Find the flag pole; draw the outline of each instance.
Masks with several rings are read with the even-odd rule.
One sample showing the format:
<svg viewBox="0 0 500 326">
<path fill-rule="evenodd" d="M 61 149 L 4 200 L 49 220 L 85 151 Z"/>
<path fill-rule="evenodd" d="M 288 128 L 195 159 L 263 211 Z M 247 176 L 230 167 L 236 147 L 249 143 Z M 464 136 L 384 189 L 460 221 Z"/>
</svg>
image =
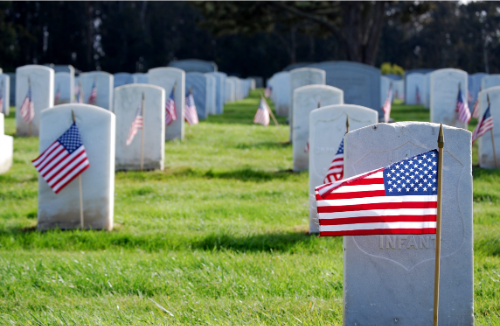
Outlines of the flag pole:
<svg viewBox="0 0 500 326">
<path fill-rule="evenodd" d="M 439 155 L 438 162 L 438 178 L 437 201 L 436 233 L 436 238 L 435 265 L 434 288 L 434 296 L 433 319 L 433 326 L 438 326 L 439 300 L 440 267 L 441 247 L 441 235 L 442 213 L 442 184 L 443 174 L 444 140 L 443 127 L 441 122 L 440 129 L 438 139 Z"/>
<path fill-rule="evenodd" d="M 495 146 L 494 139 L 493 128 L 491 129 L 490 130 L 492 145 L 492 147 L 494 156 L 495 168 L 498 169 L 497 159 Z M 489 95 L 488 93 L 487 96 L 488 107 L 490 106 L 490 102 Z"/>
<path fill-rule="evenodd" d="M 145 95 L 143 91 L 142 98 L 141 107 L 142 119 L 141 138 L 141 156 L 140 167 L 142 172 L 143 170 L 143 166 L 144 154 L 143 156 L 144 148 L 144 135 L 145 117 L 144 115 L 145 111 L 144 105 L 145 103 Z"/>
<path fill-rule="evenodd" d="M 83 207 L 82 188 L 81 175 L 80 173 L 78 177 L 79 185 L 79 192 L 80 210 L 80 226 L 83 231 L 84 228 L 84 222 Z M 75 114 L 73 109 L 72 111 L 72 117 L 73 123 L 76 123 Z"/>
<path fill-rule="evenodd" d="M 349 117 L 346 113 L 347 118 L 346 119 L 346 133 L 350 132 L 349 131 Z"/>
<path fill-rule="evenodd" d="M 262 93 L 263 92 L 259 92 L 261 97 L 261 99 L 263 99 L 268 107 L 269 107 L 269 111 L 272 118 L 276 126 L 279 126 L 279 124 L 276 119 L 272 111 L 272 110 L 267 103 L 266 99 L 265 98 Z"/>
</svg>

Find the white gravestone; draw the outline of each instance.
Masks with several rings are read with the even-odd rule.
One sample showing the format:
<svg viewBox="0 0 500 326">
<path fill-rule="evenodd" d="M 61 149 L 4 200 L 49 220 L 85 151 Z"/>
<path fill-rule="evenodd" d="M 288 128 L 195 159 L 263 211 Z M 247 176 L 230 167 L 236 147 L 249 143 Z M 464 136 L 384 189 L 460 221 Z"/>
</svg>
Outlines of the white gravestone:
<svg viewBox="0 0 500 326">
<path fill-rule="evenodd" d="M 500 168 L 500 86 L 485 89 L 478 94 L 480 113 L 479 117 L 481 119 L 488 106 L 488 96 L 491 104 L 490 109 L 491 116 L 493 117 L 494 127 L 492 130 L 494 138 L 495 149 L 495 153 L 493 152 L 493 148 L 491 138 L 491 131 L 489 131 L 477 140 L 478 146 L 478 154 L 479 166 L 482 168 L 488 168 L 490 169 L 495 168 L 495 158 L 494 154 L 497 156 L 497 162 L 498 166 L 496 168 Z"/>
<path fill-rule="evenodd" d="M 73 124 L 72 111 L 74 111 L 76 122 L 91 166 L 80 175 L 81 179 L 84 220 L 84 226 L 88 229 L 102 229 L 110 231 L 113 227 L 114 205 L 115 157 L 115 116 L 112 112 L 96 106 L 81 104 L 66 104 L 44 110 L 41 115 L 39 152 L 41 153 L 62 135 Z M 75 229 L 80 227 L 80 217 L 79 184 L 77 177 L 56 195 L 44 179 L 39 175 L 38 182 L 38 230 L 45 230 L 57 228 L 64 229 Z"/>
<path fill-rule="evenodd" d="M 430 120 L 434 123 L 441 123 L 465 129 L 467 128 L 467 124 L 458 120 L 458 112 L 456 112 L 456 106 L 457 102 L 459 85 L 461 90 L 462 95 L 465 101 L 467 101 L 467 73 L 461 70 L 455 69 L 440 69 L 431 73 L 431 86 L 430 109 Z"/>
<path fill-rule="evenodd" d="M 182 140 L 184 139 L 184 113 L 185 101 L 186 85 L 185 81 L 186 75 L 184 71 L 180 69 L 168 67 L 163 67 L 159 68 L 150 69 L 148 73 L 148 80 L 149 84 L 161 87 L 165 90 L 165 97 L 167 101 L 175 84 L 174 100 L 176 109 L 177 120 L 173 121 L 170 125 L 166 126 L 165 133 L 165 139 L 172 140 L 176 138 Z"/>
<path fill-rule="evenodd" d="M 406 77 L 406 93 L 405 103 L 411 105 L 417 105 L 417 88 L 420 95 L 420 105 L 424 105 L 424 100 L 427 96 L 426 91 L 426 75 L 419 73 L 413 73 Z"/>
<path fill-rule="evenodd" d="M 344 237 L 343 325 L 432 325 L 435 252 L 435 235 L 398 235 L 348 236 Z M 445 142 L 443 175 L 442 236 L 439 311 L 439 325 L 474 325 L 472 192 L 471 157 L 471 132 L 443 125 Z M 415 122 L 404 122 L 391 124 L 381 124 L 360 129 L 345 135 L 345 179 L 437 148 L 438 124 Z"/>
<path fill-rule="evenodd" d="M 212 72 L 216 72 L 218 69 L 216 62 L 207 61 L 196 59 L 187 59 L 185 60 L 181 60 L 171 61 L 169 64 L 170 67 L 172 67 L 184 70 L 186 73 L 193 72 L 207 73 Z"/>
<path fill-rule="evenodd" d="M 125 85 L 134 83 L 134 77 L 132 74 L 128 73 L 122 73 L 124 72 L 120 73 L 117 73 L 113 75 L 114 83 L 114 88 Z"/>
<path fill-rule="evenodd" d="M 95 82 L 97 94 L 95 105 L 111 111 L 112 111 L 112 99 L 114 84 L 114 76 L 106 72 L 96 71 L 92 72 L 84 73 L 80 74 L 79 79 L 81 83 L 83 91 L 83 97 L 84 103 L 88 103 L 92 88 Z"/>
<path fill-rule="evenodd" d="M 280 72 L 273 75 L 273 84 L 272 89 L 273 97 L 273 101 L 275 105 L 277 115 L 282 116 L 288 116 L 290 108 L 290 88 L 291 90 L 290 81 L 290 72 Z"/>
<path fill-rule="evenodd" d="M 214 114 L 222 114 L 223 112 L 223 106 L 225 101 L 226 79 L 227 75 L 224 73 L 219 72 L 215 72 L 213 73 L 209 73 L 210 75 L 215 77 L 216 81 L 216 113 Z"/>
<path fill-rule="evenodd" d="M 73 102 L 74 96 L 74 80 L 70 73 L 64 72 L 57 72 L 54 76 L 54 105 L 64 104 Z M 56 95 L 59 91 L 60 97 L 56 102 Z"/>
<path fill-rule="evenodd" d="M 235 101 L 235 83 L 232 79 L 228 77 L 225 82 L 225 103 L 230 103 Z"/>
<path fill-rule="evenodd" d="M 380 96 L 381 102 L 380 106 L 383 107 L 384 104 L 387 97 L 387 96 L 392 80 L 387 77 L 383 76 L 381 76 L 380 87 Z"/>
<path fill-rule="evenodd" d="M 293 137 L 292 141 L 293 147 L 293 168 L 295 171 L 306 170 L 309 166 L 309 154 L 306 150 L 307 143 L 309 142 L 309 120 L 310 112 L 318 108 L 319 101 L 322 106 L 327 106 L 339 104 L 343 104 L 343 91 L 332 86 L 324 85 L 307 85 L 295 89 L 293 100 L 294 105 L 293 130 Z"/>
<path fill-rule="evenodd" d="M 309 233 L 319 233 L 319 229 L 315 196 L 315 187 L 323 184 L 324 179 L 346 131 L 346 120 L 349 115 L 349 130 L 352 131 L 378 122 L 378 111 L 357 105 L 341 104 L 343 105 L 333 105 L 324 107 L 311 111 L 309 119 L 309 141 L 310 145 L 309 154 L 309 208 L 310 212 L 309 217 Z"/>
<path fill-rule="evenodd" d="M 212 115 L 216 115 L 216 80 L 215 76 L 209 74 L 205 74 L 207 78 L 207 105 L 208 113 Z"/>
<path fill-rule="evenodd" d="M 424 106 L 425 108 L 430 109 L 430 105 L 431 89 L 431 72 L 425 74 L 425 89 Z"/>
<path fill-rule="evenodd" d="M 0 106 L 0 113 L 4 113 L 7 117 L 9 115 L 10 109 L 10 79 L 9 75 L 5 74 L 0 74 L 0 93 L 2 94 L 3 98 L 3 103 L 1 108 Z"/>
<path fill-rule="evenodd" d="M 208 100 L 208 77 L 201 73 L 192 72 L 190 73 L 186 73 L 186 89 L 188 92 L 191 88 L 198 116 L 199 120 L 204 120 L 208 118 L 208 108 L 207 104 Z"/>
<path fill-rule="evenodd" d="M 148 84 L 148 75 L 144 73 L 134 73 L 133 76 L 133 83 L 139 83 Z"/>
<path fill-rule="evenodd" d="M 489 74 L 484 73 L 474 73 L 476 74 L 469 75 L 468 78 L 468 90 L 471 96 L 472 100 L 469 104 L 472 108 L 477 98 L 478 94 L 481 90 L 481 85 L 482 79 Z"/>
<path fill-rule="evenodd" d="M 6 73 L 10 80 L 9 90 L 10 88 L 10 106 L 14 106 L 17 104 L 15 103 L 16 97 L 16 74 L 14 73 Z"/>
<path fill-rule="evenodd" d="M 13 137 L 4 134 L 4 115 L 0 112 L 0 175 L 8 171 L 12 165 L 13 161 Z"/>
<path fill-rule="evenodd" d="M 165 91 L 162 87 L 144 84 L 133 84 L 117 87 L 114 91 L 114 112 L 116 116 L 116 147 L 115 164 L 116 170 L 140 170 L 141 166 L 141 148 L 143 145 L 143 170 L 150 170 L 158 169 L 163 170 L 164 165 L 165 115 Z M 131 144 L 127 146 L 126 144 L 132 122 L 134 121 L 138 108 L 141 107 L 143 93 L 144 99 L 143 130 L 139 129 Z M 141 138 L 144 131 L 144 139 Z"/>
<path fill-rule="evenodd" d="M 236 101 L 240 100 L 239 96 L 239 85 L 240 87 L 239 79 L 236 77 L 231 76 L 226 79 L 228 80 L 232 83 L 234 87 L 233 86 L 234 91 L 233 92 L 233 96 L 232 96 L 234 100 L 232 101 Z"/>
<path fill-rule="evenodd" d="M 19 136 L 39 136 L 40 120 L 41 111 L 54 105 L 54 73 L 53 69 L 39 65 L 27 65 L 16 69 L 16 134 Z M 21 116 L 20 111 L 21 106 L 28 92 L 29 79 L 31 83 L 32 99 L 34 107 L 34 117 L 30 124 L 26 123 Z"/>
<path fill-rule="evenodd" d="M 397 81 L 393 81 L 393 98 L 395 99 L 399 99 L 403 100 L 404 98 L 404 80 L 395 80 Z"/>
<path fill-rule="evenodd" d="M 483 77 L 481 83 L 481 89 L 484 90 L 485 90 L 492 87 L 500 86 L 500 74 L 497 74 L 493 75 L 488 75 Z"/>
</svg>

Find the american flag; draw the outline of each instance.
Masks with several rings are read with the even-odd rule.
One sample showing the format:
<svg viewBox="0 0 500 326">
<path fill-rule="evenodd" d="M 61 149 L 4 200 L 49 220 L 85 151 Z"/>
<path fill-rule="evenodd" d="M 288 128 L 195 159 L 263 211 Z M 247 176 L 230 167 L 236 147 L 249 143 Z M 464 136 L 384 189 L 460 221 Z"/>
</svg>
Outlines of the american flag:
<svg viewBox="0 0 500 326">
<path fill-rule="evenodd" d="M 25 122 L 29 124 L 33 120 L 35 113 L 34 108 L 34 104 L 32 100 L 32 95 L 31 84 L 29 84 L 27 94 L 24 100 L 21 105 L 20 110 L 21 117 L 22 117 Z"/>
<path fill-rule="evenodd" d="M 54 100 L 54 104 L 57 104 L 61 97 L 60 91 L 60 87 L 58 86 Z"/>
<path fill-rule="evenodd" d="M 174 87 L 171 92 L 170 96 L 168 99 L 166 103 L 166 125 L 170 125 L 173 121 L 177 120 L 176 108 L 175 104 L 174 95 L 175 87 Z"/>
<path fill-rule="evenodd" d="M 32 161 L 36 169 L 56 194 L 60 192 L 64 187 L 77 177 L 90 166 L 88 158 L 77 126 L 74 122 L 71 127 L 58 139 L 43 152 L 39 157 Z"/>
<path fill-rule="evenodd" d="M 471 114 L 468 105 L 466 101 L 464 101 L 461 90 L 459 88 L 456 109 L 457 113 L 458 111 L 458 117 L 459 121 L 466 123 L 468 123 L 469 122 L 471 118 Z"/>
<path fill-rule="evenodd" d="M 268 108 L 267 104 L 264 99 L 261 96 L 261 100 L 258 108 L 254 118 L 253 122 L 256 123 L 266 126 L 268 126 L 270 122 L 269 108 Z"/>
<path fill-rule="evenodd" d="M 320 236 L 342 236 L 388 234 L 436 234 L 438 151 L 432 150 L 387 166 L 340 181 L 316 187 L 317 210 L 319 218 Z"/>
<path fill-rule="evenodd" d="M 489 104 L 483 116 L 477 125 L 473 132 L 472 137 L 472 144 L 477 139 L 483 136 L 487 131 L 492 130 L 494 126 L 493 119 L 490 109 L 490 105 Z"/>
<path fill-rule="evenodd" d="M 467 90 L 467 94 L 468 98 L 467 99 L 468 103 L 472 103 L 473 102 L 473 98 L 470 92 Z"/>
<path fill-rule="evenodd" d="M 475 102 L 473 108 L 473 110 L 472 117 L 477 118 L 475 119 L 479 118 L 480 109 L 479 108 L 479 97 L 478 97 Z"/>
<path fill-rule="evenodd" d="M 391 107 L 392 101 L 392 97 L 393 93 L 392 88 L 392 84 L 391 84 L 388 92 L 386 100 L 383 106 L 384 118 L 385 123 L 388 123 L 390 118 Z"/>
<path fill-rule="evenodd" d="M 310 150 L 309 141 L 308 141 L 304 149 L 304 153 L 309 153 Z"/>
<path fill-rule="evenodd" d="M 198 124 L 199 122 L 196 108 L 194 98 L 191 92 L 186 96 L 185 103 L 185 117 L 186 123 L 187 121 L 189 125 Z"/>
<path fill-rule="evenodd" d="M 419 106 L 421 103 L 421 96 L 418 85 L 416 87 L 416 102 Z"/>
<path fill-rule="evenodd" d="M 90 95 L 88 99 L 88 104 L 90 104 L 95 105 L 97 96 L 96 81 L 94 80 L 90 94 Z"/>
<path fill-rule="evenodd" d="M 272 87 L 268 86 L 267 88 L 266 86 L 265 93 L 266 94 L 264 94 L 266 98 L 269 98 L 271 96 L 272 92 Z"/>
<path fill-rule="evenodd" d="M 134 138 L 137 133 L 138 129 L 142 129 L 143 127 L 143 110 L 142 105 L 137 109 L 135 117 L 131 125 L 128 136 L 126 142 L 126 146 L 129 146 L 132 142 Z"/>
<path fill-rule="evenodd" d="M 336 154 L 335 155 L 324 179 L 323 183 L 325 184 L 341 180 L 343 178 L 344 168 L 344 138 L 342 138 Z"/>
</svg>

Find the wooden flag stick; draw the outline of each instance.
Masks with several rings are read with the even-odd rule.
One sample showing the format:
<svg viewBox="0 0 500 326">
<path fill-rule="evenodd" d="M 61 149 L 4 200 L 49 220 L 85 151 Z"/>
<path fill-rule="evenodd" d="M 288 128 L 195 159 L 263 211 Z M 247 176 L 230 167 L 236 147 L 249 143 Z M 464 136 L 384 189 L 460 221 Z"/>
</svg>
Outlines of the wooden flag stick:
<svg viewBox="0 0 500 326">
<path fill-rule="evenodd" d="M 144 106 L 145 102 L 145 95 L 143 92 L 142 97 L 141 107 L 142 115 L 142 120 L 143 120 L 142 124 L 141 133 L 141 156 L 140 167 L 141 171 L 143 171 L 143 167 L 144 155 L 143 156 L 144 148 L 144 134 L 145 118 L 145 114 L 144 116 L 145 110 Z"/>
<path fill-rule="evenodd" d="M 347 115 L 346 120 L 346 133 L 350 132 L 349 131 L 349 117 L 347 114 L 346 117 Z"/>
<path fill-rule="evenodd" d="M 440 269 L 441 245 L 441 235 L 442 213 L 442 181 L 443 177 L 444 137 L 442 123 L 441 124 L 438 139 L 439 154 L 438 163 L 438 172 L 437 207 L 436 230 L 436 239 L 435 266 L 434 289 L 433 326 L 438 326 L 439 300 Z"/>
<path fill-rule="evenodd" d="M 82 188 L 81 173 L 78 177 L 79 183 L 79 193 L 80 211 L 80 226 L 83 231 L 84 228 L 84 222 L 83 207 Z M 73 109 L 72 111 L 72 117 L 73 123 L 76 123 L 75 114 Z"/>
<path fill-rule="evenodd" d="M 279 124 L 276 119 L 272 111 L 272 110 L 269 105 L 268 105 L 266 100 L 261 91 L 260 94 L 261 97 L 265 102 L 269 109 L 270 114 L 276 126 L 279 126 Z"/>
</svg>

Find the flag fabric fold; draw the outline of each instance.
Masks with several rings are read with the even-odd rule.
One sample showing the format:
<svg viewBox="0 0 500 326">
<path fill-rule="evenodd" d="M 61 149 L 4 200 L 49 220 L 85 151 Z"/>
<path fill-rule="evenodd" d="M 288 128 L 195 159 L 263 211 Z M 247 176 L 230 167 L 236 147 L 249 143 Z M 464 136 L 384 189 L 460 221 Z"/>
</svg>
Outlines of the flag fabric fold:
<svg viewBox="0 0 500 326">
<path fill-rule="evenodd" d="M 458 117 L 459 121 L 466 123 L 468 123 L 469 122 L 471 118 L 471 114 L 467 103 L 464 99 L 462 94 L 461 89 L 459 89 L 456 107 L 456 111 L 458 112 Z"/>
<path fill-rule="evenodd" d="M 185 103 L 185 120 L 189 125 L 198 124 L 199 122 L 196 108 L 194 98 L 191 92 L 186 96 Z"/>
<path fill-rule="evenodd" d="M 268 86 L 269 87 L 266 87 L 264 94 L 266 98 L 269 98 L 271 96 L 272 92 L 272 87 Z"/>
<path fill-rule="evenodd" d="M 439 151 L 433 150 L 392 164 L 386 167 L 377 169 L 343 180 L 316 187 L 316 197 L 320 236 L 340 236 L 363 235 L 392 234 L 436 234 L 437 198 L 438 161 Z"/>
<path fill-rule="evenodd" d="M 480 112 L 479 107 L 479 99 L 480 98 L 476 99 L 475 104 L 474 102 L 472 117 L 476 118 L 477 120 L 479 117 Z"/>
<path fill-rule="evenodd" d="M 27 95 L 21 105 L 20 109 L 20 113 L 22 118 L 25 122 L 29 124 L 33 119 L 35 114 L 34 109 L 34 104 L 32 100 L 32 89 L 30 84 L 28 87 Z"/>
<path fill-rule="evenodd" d="M 343 178 L 344 170 L 344 138 L 342 138 L 341 142 L 329 168 L 327 172 L 327 174 L 324 180 L 324 184 L 330 183 L 341 180 Z"/>
<path fill-rule="evenodd" d="M 142 129 L 143 127 L 143 116 L 142 107 L 139 107 L 136 112 L 135 118 L 134 119 L 131 125 L 128 136 L 126 142 L 126 146 L 129 146 L 132 142 L 134 138 L 137 133 L 138 129 Z"/>
<path fill-rule="evenodd" d="M 393 93 L 392 87 L 392 83 L 387 94 L 387 97 L 382 109 L 383 109 L 384 115 L 384 119 L 385 123 L 388 123 L 390 118 L 391 109 Z"/>
<path fill-rule="evenodd" d="M 492 130 L 494 126 L 493 119 L 490 109 L 490 105 L 489 105 L 486 110 L 483 116 L 477 125 L 472 134 L 472 144 L 476 140 L 481 137 L 488 131 Z"/>
<path fill-rule="evenodd" d="M 170 95 L 166 103 L 166 111 L 165 122 L 167 126 L 171 124 L 173 121 L 177 120 L 177 118 L 176 109 L 174 96 L 175 86 L 172 90 Z"/>
<path fill-rule="evenodd" d="M 261 97 L 261 102 L 260 100 L 259 106 L 255 115 L 254 118 L 253 122 L 259 124 L 266 126 L 268 126 L 270 122 L 270 116 L 269 111 L 270 109 L 267 104 L 264 98 Z"/>
</svg>

